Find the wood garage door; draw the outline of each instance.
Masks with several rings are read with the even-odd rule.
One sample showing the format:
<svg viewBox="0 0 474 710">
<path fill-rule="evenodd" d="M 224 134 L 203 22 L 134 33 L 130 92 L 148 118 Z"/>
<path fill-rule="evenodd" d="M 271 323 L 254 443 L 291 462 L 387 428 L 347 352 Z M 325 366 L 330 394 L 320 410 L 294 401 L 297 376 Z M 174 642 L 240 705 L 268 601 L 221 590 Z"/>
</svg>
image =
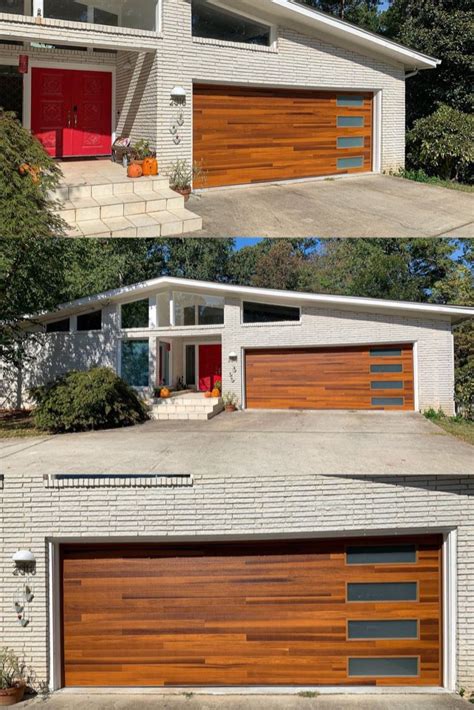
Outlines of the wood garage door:
<svg viewBox="0 0 474 710">
<path fill-rule="evenodd" d="M 281 409 L 371 409 L 414 410 L 413 348 L 411 344 L 382 346 L 366 346 L 324 349 L 264 349 L 247 351 L 245 357 L 246 387 L 246 408 Z"/>
<path fill-rule="evenodd" d="M 194 182 L 197 187 L 210 187 L 294 179 L 327 175 L 363 172 L 372 170 L 372 129 L 373 97 L 371 93 L 278 90 L 222 86 L 196 85 L 194 89 L 194 160 L 201 164 L 206 173 L 203 179 Z"/>
<path fill-rule="evenodd" d="M 241 686 L 264 685 L 441 685 L 441 540 L 439 536 L 413 538 L 313 541 L 207 543 L 199 545 L 106 547 L 65 547 L 62 556 L 63 597 L 64 677 L 65 686 Z"/>
</svg>

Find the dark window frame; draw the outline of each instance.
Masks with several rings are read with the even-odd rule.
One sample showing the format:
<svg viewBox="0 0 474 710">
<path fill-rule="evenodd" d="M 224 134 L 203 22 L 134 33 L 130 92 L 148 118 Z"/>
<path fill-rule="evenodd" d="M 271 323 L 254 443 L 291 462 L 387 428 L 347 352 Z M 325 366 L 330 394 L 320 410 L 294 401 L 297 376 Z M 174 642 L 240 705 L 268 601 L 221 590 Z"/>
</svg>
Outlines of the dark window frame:
<svg viewBox="0 0 474 710">
<path fill-rule="evenodd" d="M 48 334 L 66 333 L 70 333 L 71 327 L 70 321 L 70 317 L 59 319 L 60 320 L 51 321 L 45 324 L 45 332 Z M 57 330 L 49 328 L 63 323 L 67 323 L 67 328 L 61 328 Z"/>
<path fill-rule="evenodd" d="M 301 323 L 301 307 L 297 306 L 287 306 L 273 303 L 252 301 L 248 301 L 242 300 L 241 308 L 242 316 L 242 324 L 247 325 L 282 323 Z M 298 318 L 267 318 L 252 320 L 247 320 L 246 311 L 246 305 L 256 307 L 272 309 L 279 309 L 282 311 L 286 310 L 287 312 L 292 311 L 298 312 Z M 256 312 L 257 308 L 254 309 Z"/>
<path fill-rule="evenodd" d="M 102 331 L 103 322 L 102 313 L 102 309 L 86 313 L 78 314 L 77 319 L 77 323 L 76 328 L 77 332 L 98 332 Z M 97 314 L 101 315 L 100 316 L 100 327 L 80 327 L 80 320 L 89 317 L 93 317 Z"/>
</svg>

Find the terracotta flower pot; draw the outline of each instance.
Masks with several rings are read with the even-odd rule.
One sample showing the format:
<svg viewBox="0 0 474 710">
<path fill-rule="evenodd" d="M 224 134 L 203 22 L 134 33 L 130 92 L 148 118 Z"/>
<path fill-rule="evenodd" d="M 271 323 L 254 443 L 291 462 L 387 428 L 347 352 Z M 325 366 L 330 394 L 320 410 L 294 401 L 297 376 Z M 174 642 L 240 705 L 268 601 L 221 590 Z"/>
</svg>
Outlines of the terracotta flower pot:
<svg viewBox="0 0 474 710">
<path fill-rule="evenodd" d="M 173 188 L 173 190 L 184 197 L 184 201 L 187 202 L 189 199 L 192 191 L 191 187 L 186 187 L 188 188 Z"/>
<path fill-rule="evenodd" d="M 25 685 L 23 684 L 19 685 L 13 688 L 4 689 L 0 689 L 0 707 L 11 706 L 19 702 L 23 699 L 25 692 Z"/>
<path fill-rule="evenodd" d="M 225 411 L 228 412 L 236 412 L 237 410 L 236 406 L 234 405 L 226 405 L 225 407 Z"/>
</svg>

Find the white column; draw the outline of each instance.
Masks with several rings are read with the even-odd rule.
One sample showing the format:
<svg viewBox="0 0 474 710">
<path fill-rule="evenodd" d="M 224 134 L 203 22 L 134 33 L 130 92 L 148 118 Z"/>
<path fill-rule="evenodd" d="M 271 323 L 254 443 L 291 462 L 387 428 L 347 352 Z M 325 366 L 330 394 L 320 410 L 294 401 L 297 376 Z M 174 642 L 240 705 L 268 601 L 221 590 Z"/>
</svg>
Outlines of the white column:
<svg viewBox="0 0 474 710">
<path fill-rule="evenodd" d="M 173 292 L 169 292 L 170 315 L 170 323 L 171 327 L 175 327 L 175 318 L 174 299 Z"/>
<path fill-rule="evenodd" d="M 149 328 L 152 329 L 156 328 L 158 326 L 157 317 L 157 295 L 149 298 Z"/>
</svg>

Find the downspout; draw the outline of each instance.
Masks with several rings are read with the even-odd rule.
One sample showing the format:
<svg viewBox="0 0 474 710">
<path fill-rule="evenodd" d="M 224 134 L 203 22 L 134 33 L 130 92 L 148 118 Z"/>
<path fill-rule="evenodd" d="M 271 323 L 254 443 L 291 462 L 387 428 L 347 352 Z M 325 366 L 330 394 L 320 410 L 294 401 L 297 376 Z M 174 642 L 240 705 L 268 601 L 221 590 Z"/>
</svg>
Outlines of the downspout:
<svg viewBox="0 0 474 710">
<path fill-rule="evenodd" d="M 405 80 L 413 77 L 419 74 L 419 69 L 415 69 L 415 70 L 409 73 L 405 74 Z"/>
</svg>

